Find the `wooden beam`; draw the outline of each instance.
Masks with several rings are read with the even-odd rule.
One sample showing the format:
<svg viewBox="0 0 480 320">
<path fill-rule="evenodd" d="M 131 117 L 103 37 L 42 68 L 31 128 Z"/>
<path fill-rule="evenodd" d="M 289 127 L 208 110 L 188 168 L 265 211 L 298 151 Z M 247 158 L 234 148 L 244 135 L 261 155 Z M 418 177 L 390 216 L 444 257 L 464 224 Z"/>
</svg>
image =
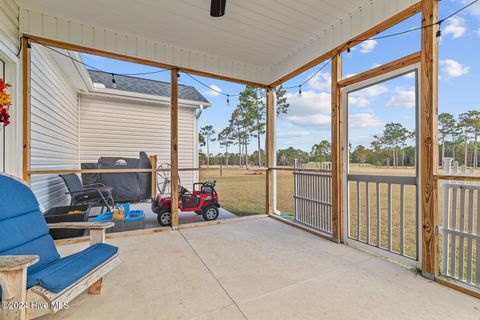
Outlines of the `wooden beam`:
<svg viewBox="0 0 480 320">
<path fill-rule="evenodd" d="M 480 176 L 471 176 L 453 175 L 434 175 L 434 177 L 435 181 L 442 180 L 462 181 L 469 181 L 476 182 L 480 182 Z"/>
<path fill-rule="evenodd" d="M 31 183 L 31 177 L 29 173 L 31 166 L 31 94 L 31 52 L 30 45 L 27 39 L 22 38 L 22 97 L 23 104 L 22 127 L 22 178 L 29 186 Z"/>
<path fill-rule="evenodd" d="M 273 191 L 273 173 L 272 168 L 276 165 L 273 163 L 274 153 L 274 134 L 275 136 L 274 120 L 275 114 L 273 98 L 273 92 L 272 88 L 268 88 L 266 94 L 266 163 L 267 167 L 266 182 L 266 214 L 273 214 L 273 200 L 274 196 Z"/>
<path fill-rule="evenodd" d="M 438 40 L 436 33 L 438 29 L 438 24 L 422 29 L 421 42 L 422 47 L 421 64 L 420 117 L 420 160 L 421 180 L 422 256 L 422 271 L 426 276 L 435 277 L 438 273 L 438 231 L 437 200 L 438 192 L 434 177 L 437 160 L 437 127 L 438 105 Z M 422 26 L 432 25 L 438 21 L 438 0 L 422 0 Z"/>
<path fill-rule="evenodd" d="M 177 69 L 178 71 L 200 76 L 207 77 L 219 80 L 232 82 L 254 87 L 265 88 L 268 86 L 262 83 L 250 81 L 232 77 L 220 75 L 174 65 L 146 59 L 138 58 L 122 54 L 115 53 L 107 51 L 95 49 L 84 46 L 77 45 L 64 42 L 26 34 L 24 36 L 31 40 L 31 42 L 40 44 L 42 45 L 55 47 L 67 50 L 75 51 L 115 59 L 141 64 L 164 69 Z"/>
<path fill-rule="evenodd" d="M 374 78 L 379 76 L 402 68 L 413 64 L 421 62 L 421 52 L 417 52 L 412 54 L 396 60 L 378 67 L 371 69 L 367 71 L 348 78 L 343 80 L 339 81 L 340 88 L 343 88 L 359 82 Z"/>
<path fill-rule="evenodd" d="M 332 61 L 332 76 L 331 99 L 332 108 L 331 113 L 332 164 L 332 237 L 335 241 L 339 242 L 343 241 L 343 205 L 344 181 L 343 176 L 344 160 L 342 144 L 343 140 L 342 129 L 344 112 L 341 100 L 341 95 L 340 88 L 338 84 L 342 76 L 342 59 L 341 55 L 336 55 Z"/>
<path fill-rule="evenodd" d="M 157 173 L 156 168 L 157 170 L 157 164 L 158 160 L 157 159 L 157 155 L 151 155 L 150 157 L 149 155 L 151 166 L 152 166 L 151 181 L 151 197 L 154 198 L 156 197 L 157 191 Z"/>
<path fill-rule="evenodd" d="M 340 53 L 384 31 L 389 28 L 414 15 L 421 12 L 421 4 L 420 1 L 416 3 L 397 14 L 389 18 L 366 31 L 344 43 L 323 54 L 282 77 L 270 84 L 271 87 L 275 87 L 310 69 L 331 58 L 338 53 Z"/>
<path fill-rule="evenodd" d="M 171 207 L 172 229 L 178 229 L 179 220 L 178 219 L 178 212 L 179 190 L 178 186 L 179 182 L 178 159 L 178 75 L 178 69 L 172 69 L 171 72 Z"/>
<path fill-rule="evenodd" d="M 442 277 L 438 277 L 434 280 L 438 283 L 445 286 L 471 296 L 475 298 L 480 299 L 480 294 L 478 291 L 474 291 L 473 286 L 471 290 L 468 285 L 464 285 L 460 282 L 457 283 L 453 282 L 455 280 L 450 280 L 446 278 Z"/>
</svg>

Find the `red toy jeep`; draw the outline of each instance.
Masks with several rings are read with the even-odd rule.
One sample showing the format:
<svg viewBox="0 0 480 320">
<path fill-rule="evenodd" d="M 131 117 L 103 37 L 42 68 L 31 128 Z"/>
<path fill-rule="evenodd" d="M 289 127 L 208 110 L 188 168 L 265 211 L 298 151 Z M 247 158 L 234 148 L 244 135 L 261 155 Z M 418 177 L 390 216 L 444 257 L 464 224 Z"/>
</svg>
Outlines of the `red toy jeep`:
<svg viewBox="0 0 480 320">
<path fill-rule="evenodd" d="M 215 189 L 215 180 L 208 180 L 205 182 L 194 183 L 192 193 L 182 186 L 180 186 L 179 197 L 179 209 L 183 212 L 195 212 L 203 217 L 203 219 L 207 221 L 216 220 L 219 215 L 219 209 L 220 205 L 218 199 L 218 195 Z M 154 199 L 152 199 L 152 211 L 157 214 L 157 221 L 162 226 L 167 226 L 171 224 L 171 197 L 159 195 Z"/>
</svg>

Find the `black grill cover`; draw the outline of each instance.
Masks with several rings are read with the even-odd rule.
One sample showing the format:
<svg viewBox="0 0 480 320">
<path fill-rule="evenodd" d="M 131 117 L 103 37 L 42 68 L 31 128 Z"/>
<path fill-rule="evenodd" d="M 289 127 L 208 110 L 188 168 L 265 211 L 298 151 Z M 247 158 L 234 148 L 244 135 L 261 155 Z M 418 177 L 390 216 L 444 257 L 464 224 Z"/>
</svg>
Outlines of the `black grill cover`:
<svg viewBox="0 0 480 320">
<path fill-rule="evenodd" d="M 116 202 L 138 201 L 148 199 L 151 197 L 151 173 L 101 173 L 103 174 L 96 175 L 92 174 L 82 175 L 82 179 L 85 185 L 87 181 L 93 183 L 103 183 L 104 185 L 113 187 L 112 196 Z M 135 158 L 113 157 L 100 157 L 97 164 L 98 169 L 151 169 L 152 167 L 149 159 L 145 152 L 140 152 L 139 159 Z M 99 176 L 100 177 L 99 181 L 92 182 Z M 82 169 L 85 164 L 82 164 Z"/>
</svg>

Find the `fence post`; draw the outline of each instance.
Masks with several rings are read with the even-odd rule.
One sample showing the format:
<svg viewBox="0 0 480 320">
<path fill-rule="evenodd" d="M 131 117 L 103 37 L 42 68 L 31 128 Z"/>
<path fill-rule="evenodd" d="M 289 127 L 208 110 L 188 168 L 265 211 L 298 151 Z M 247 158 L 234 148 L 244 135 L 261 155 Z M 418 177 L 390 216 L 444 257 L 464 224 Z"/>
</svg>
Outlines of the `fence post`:
<svg viewBox="0 0 480 320">
<path fill-rule="evenodd" d="M 273 196 L 273 169 L 272 169 L 274 165 L 273 161 L 274 145 L 274 126 L 273 124 L 275 115 L 274 112 L 273 88 L 269 87 L 266 91 L 266 157 L 266 164 L 267 168 L 266 177 L 266 214 L 273 214 Z"/>
</svg>

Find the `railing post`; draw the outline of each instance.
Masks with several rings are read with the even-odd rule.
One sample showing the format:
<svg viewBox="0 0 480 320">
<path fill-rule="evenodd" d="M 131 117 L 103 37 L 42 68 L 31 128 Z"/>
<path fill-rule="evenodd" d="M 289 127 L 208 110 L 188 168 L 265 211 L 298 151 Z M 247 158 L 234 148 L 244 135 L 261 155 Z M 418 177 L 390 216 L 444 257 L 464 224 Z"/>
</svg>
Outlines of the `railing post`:
<svg viewBox="0 0 480 320">
<path fill-rule="evenodd" d="M 342 77 L 342 64 L 341 55 L 337 53 L 332 60 L 332 78 L 331 99 L 332 107 L 331 114 L 332 122 L 331 120 L 332 158 L 332 237 L 334 241 L 341 242 L 343 239 L 343 207 L 344 179 L 343 168 L 344 164 L 342 142 L 343 108 L 341 104 L 341 95 L 340 88 L 338 84 Z"/>
<path fill-rule="evenodd" d="M 266 164 L 267 168 L 266 175 L 266 214 L 274 214 L 273 201 L 273 172 L 272 168 L 274 167 L 273 158 L 275 150 L 274 149 L 274 143 L 273 141 L 275 132 L 273 124 L 275 115 L 274 112 L 273 90 L 270 86 L 266 91 Z"/>
<path fill-rule="evenodd" d="M 178 75 L 178 69 L 175 68 L 171 70 L 171 209 L 172 229 L 178 229 L 179 222 L 178 219 L 178 200 L 179 202 L 178 193 L 179 192 L 178 187 L 179 182 L 178 175 Z"/>
<path fill-rule="evenodd" d="M 438 0 L 422 0 L 422 27 L 421 44 L 422 48 L 421 57 L 421 62 L 420 125 L 420 144 L 421 194 L 422 204 L 421 208 L 422 216 L 422 271 L 425 276 L 433 278 L 438 274 L 438 254 L 439 246 L 438 242 L 437 187 L 436 183 L 434 179 L 435 167 L 438 161 L 437 154 L 437 126 L 438 104 L 438 39 L 436 35 L 438 28 L 437 21 L 438 23 Z"/>
</svg>

